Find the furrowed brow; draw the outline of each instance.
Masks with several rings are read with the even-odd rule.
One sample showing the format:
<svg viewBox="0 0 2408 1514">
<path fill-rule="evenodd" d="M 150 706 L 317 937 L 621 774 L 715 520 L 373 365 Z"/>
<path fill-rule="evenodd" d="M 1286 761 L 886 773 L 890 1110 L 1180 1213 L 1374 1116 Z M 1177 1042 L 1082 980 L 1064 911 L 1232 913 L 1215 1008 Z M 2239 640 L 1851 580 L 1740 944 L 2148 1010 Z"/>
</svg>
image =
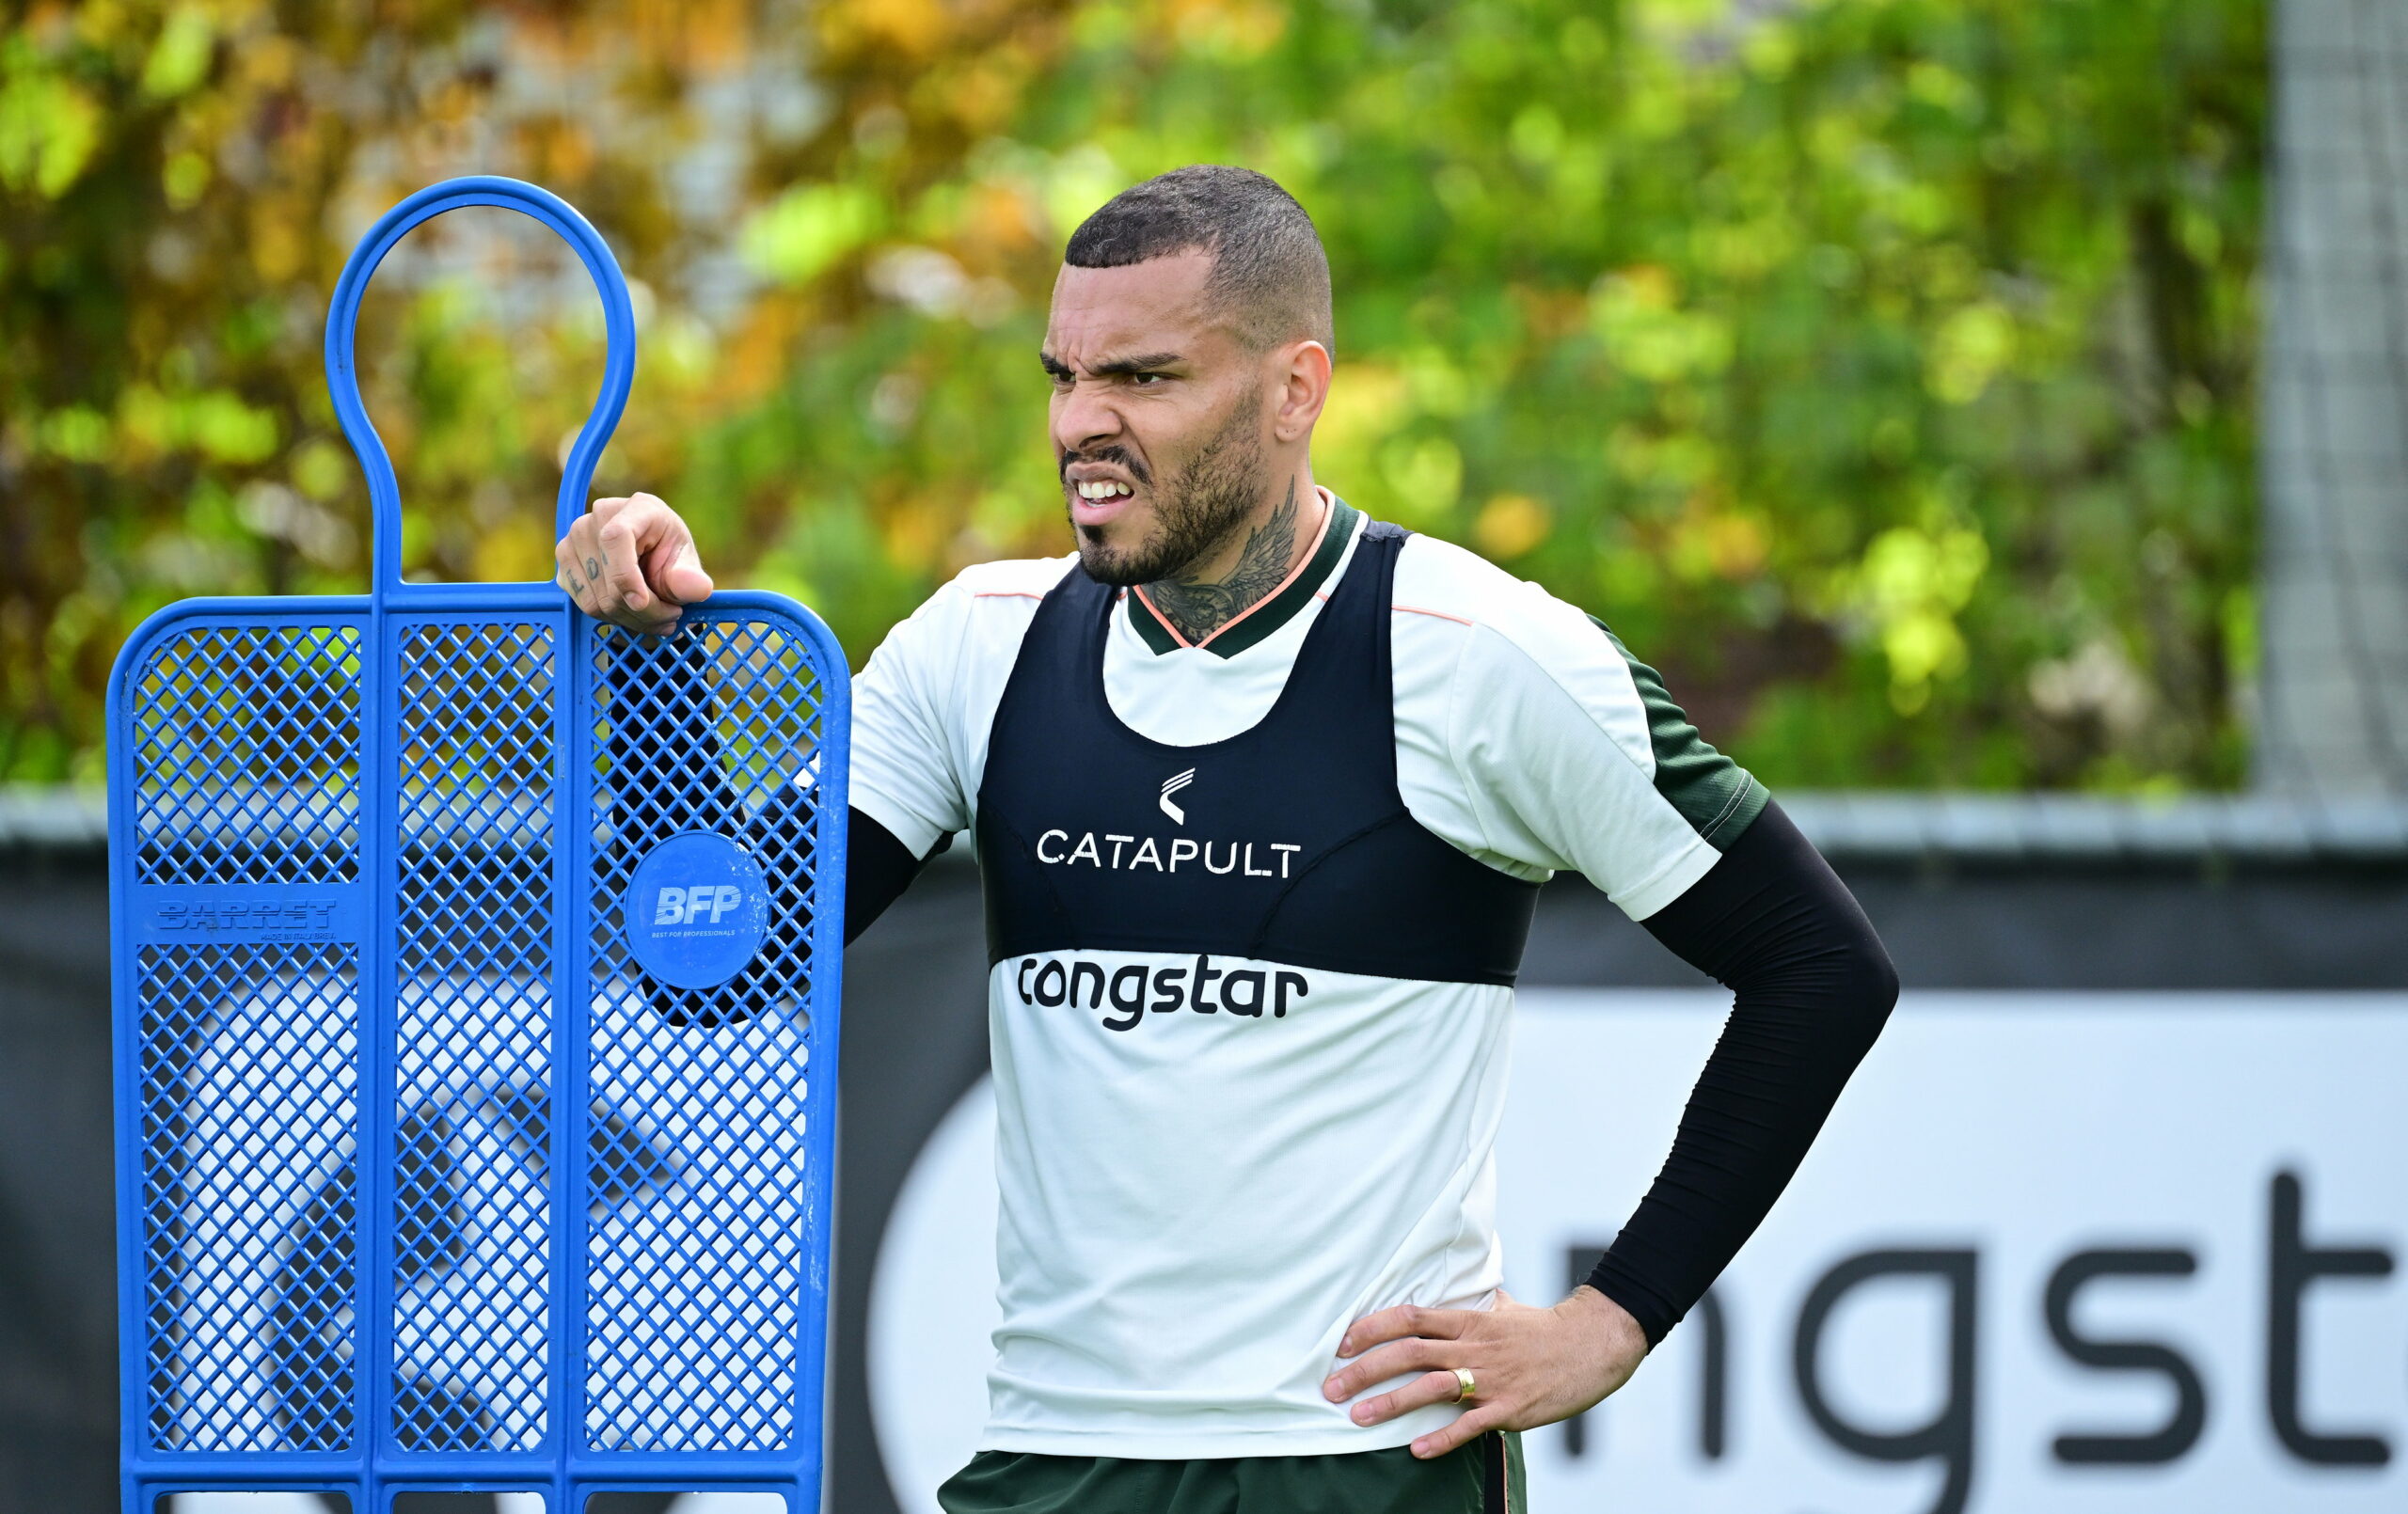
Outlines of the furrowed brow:
<svg viewBox="0 0 2408 1514">
<path fill-rule="evenodd" d="M 1071 380 L 1076 376 L 1071 370 L 1049 353 L 1040 351 L 1038 359 L 1043 370 L 1052 377 L 1058 380 Z"/>
<path fill-rule="evenodd" d="M 1137 355 L 1093 365 L 1088 371 L 1095 377 L 1129 376 L 1140 373 L 1155 371 L 1178 365 L 1183 360 L 1180 354 L 1164 352 Z"/>
</svg>

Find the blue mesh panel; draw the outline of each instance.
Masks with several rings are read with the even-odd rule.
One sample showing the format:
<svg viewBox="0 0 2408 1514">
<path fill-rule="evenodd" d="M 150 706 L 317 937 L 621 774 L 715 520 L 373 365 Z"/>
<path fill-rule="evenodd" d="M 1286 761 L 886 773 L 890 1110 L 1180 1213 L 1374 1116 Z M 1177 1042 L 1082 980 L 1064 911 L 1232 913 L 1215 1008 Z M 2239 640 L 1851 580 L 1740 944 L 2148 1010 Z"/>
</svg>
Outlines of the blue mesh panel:
<svg viewBox="0 0 2408 1514">
<path fill-rule="evenodd" d="M 177 1449 L 330 1450 L 352 1443 L 356 1241 L 354 1148 L 357 1097 L 357 951 L 345 944 L 260 939 L 280 932 L 247 918 L 188 926 L 189 942 L 147 944 L 135 957 L 135 1096 L 144 1178 L 139 1198 L 143 1430 L 153 1446 Z M 358 872 L 359 630 L 354 625 L 293 623 L 262 626 L 197 625 L 159 639 L 129 677 L 134 867 L 144 881 L 173 885 L 297 884 L 351 880 Z"/>
<path fill-rule="evenodd" d="M 550 1214 L 543 1159 L 550 1129 L 555 636 L 539 624 L 450 622 L 400 626 L 400 852 L 395 938 L 392 1294 L 394 1364 L 391 1432 L 403 1451 L 534 1450 L 546 1436 Z"/>
<path fill-rule="evenodd" d="M 132 733 L 140 777 L 135 793 L 139 878 L 150 883 L 338 882 L 356 876 L 359 631 L 349 625 L 212 627 L 166 639 L 146 658 L 134 681 L 138 698 Z"/>
<path fill-rule="evenodd" d="M 351 1133 L 356 1112 L 356 955 L 349 947 L 151 947 L 140 954 L 142 1130 L 146 1171 L 143 1235 L 147 1433 L 158 1448 L 199 1450 L 336 1450 L 353 1443 L 356 1175 Z"/>
<path fill-rule="evenodd" d="M 593 872 L 590 1055 L 597 1134 L 588 1185 L 586 1441 L 594 1449 L 756 1450 L 793 1444 L 800 1322 L 819 1175 L 807 1160 L 812 961 L 808 941 L 774 941 L 730 983 L 706 992 L 653 986 L 628 955 L 620 910 L 635 849 L 605 845 Z M 812 888 L 822 811 L 814 801 L 822 692 L 806 646 L 787 624 L 690 613 L 675 636 L 648 641 L 604 627 L 594 639 L 596 708 L 594 827 L 605 838 L 704 830 L 749 838 L 763 869 L 800 894 Z M 614 736 L 717 749 L 716 765 L 682 782 L 639 782 L 610 769 Z M 606 1139 L 600 1120 L 628 1111 L 649 1124 L 652 1140 Z"/>
<path fill-rule="evenodd" d="M 576 1511 L 593 1489 L 772 1489 L 797 1511 L 816 1506 L 848 709 L 842 654 L 810 611 L 769 594 L 715 594 L 675 637 L 645 641 L 581 620 L 553 584 L 408 585 L 399 579 L 398 487 L 358 402 L 349 350 L 360 290 L 392 240 L 435 213 L 470 203 L 523 210 L 568 238 L 602 290 L 608 339 L 603 392 L 564 468 L 555 525 L 575 516 L 632 377 L 632 308 L 606 245 L 570 209 L 532 186 L 477 178 L 417 194 L 380 220 L 346 267 L 327 326 L 330 395 L 367 472 L 375 549 L 367 596 L 194 601 L 163 609 L 128 639 L 110 685 L 109 759 L 125 1507 L 148 1511 L 179 1489 L 337 1490 L 365 1514 L 414 1490 L 540 1487 L 550 1508 Z M 704 893 L 742 924 L 661 943 L 659 900 Z M 647 888 L 657 896 L 640 947 L 679 987 L 655 983 L 633 954 L 622 901 Z"/>
</svg>

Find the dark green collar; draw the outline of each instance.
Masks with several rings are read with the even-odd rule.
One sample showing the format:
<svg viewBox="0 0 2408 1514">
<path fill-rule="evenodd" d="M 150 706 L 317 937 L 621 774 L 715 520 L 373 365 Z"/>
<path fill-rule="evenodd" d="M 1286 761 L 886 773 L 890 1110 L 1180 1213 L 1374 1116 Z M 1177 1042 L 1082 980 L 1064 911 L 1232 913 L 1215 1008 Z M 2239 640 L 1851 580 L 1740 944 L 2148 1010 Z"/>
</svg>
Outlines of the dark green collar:
<svg viewBox="0 0 2408 1514">
<path fill-rule="evenodd" d="M 1226 659 L 1259 643 L 1292 619 L 1326 584 L 1351 540 L 1359 513 L 1334 495 L 1326 527 L 1313 555 L 1295 576 L 1265 601 L 1203 641 L 1201 648 Z M 1125 595 L 1131 623 L 1151 651 L 1159 655 L 1186 645 L 1140 592 Z"/>
</svg>

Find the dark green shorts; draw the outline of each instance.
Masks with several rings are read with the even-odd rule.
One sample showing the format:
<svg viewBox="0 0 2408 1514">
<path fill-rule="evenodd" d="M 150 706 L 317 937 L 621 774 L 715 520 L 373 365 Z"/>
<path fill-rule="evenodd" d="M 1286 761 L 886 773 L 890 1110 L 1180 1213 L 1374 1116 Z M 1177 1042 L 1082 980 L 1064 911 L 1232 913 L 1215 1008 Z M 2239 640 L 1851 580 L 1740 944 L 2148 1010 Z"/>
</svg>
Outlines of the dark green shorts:
<svg viewBox="0 0 2408 1514">
<path fill-rule="evenodd" d="M 1163 1460 L 982 1451 L 938 1490 L 945 1514 L 1525 1514 L 1525 1475 L 1519 1433 L 1491 1433 L 1432 1461 L 1416 1459 L 1408 1447 L 1334 1455 Z"/>
</svg>

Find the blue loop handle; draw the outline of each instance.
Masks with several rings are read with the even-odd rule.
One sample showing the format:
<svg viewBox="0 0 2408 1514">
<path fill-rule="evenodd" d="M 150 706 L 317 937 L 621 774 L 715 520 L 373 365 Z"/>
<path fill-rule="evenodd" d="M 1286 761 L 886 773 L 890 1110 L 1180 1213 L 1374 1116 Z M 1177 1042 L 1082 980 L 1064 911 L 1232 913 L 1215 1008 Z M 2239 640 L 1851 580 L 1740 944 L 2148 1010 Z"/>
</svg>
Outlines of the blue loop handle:
<svg viewBox="0 0 2408 1514">
<path fill-rule="evenodd" d="M 401 581 L 400 493 L 389 457 L 362 403 L 354 359 L 356 319 L 363 295 L 378 265 L 401 237 L 433 216 L 466 206 L 488 206 L 515 210 L 543 222 L 570 244 L 594 281 L 605 313 L 606 360 L 602 387 L 563 468 L 556 512 L 556 540 L 585 511 L 593 472 L 623 412 L 630 391 L 635 362 L 635 329 L 628 287 L 614 256 L 589 222 L 560 197 L 533 184 L 498 176 L 470 176 L 445 181 L 414 193 L 386 213 L 358 243 L 345 264 L 329 308 L 325 338 L 325 363 L 329 391 L 340 423 L 368 479 L 372 513 L 372 585 L 378 595 Z"/>
</svg>

